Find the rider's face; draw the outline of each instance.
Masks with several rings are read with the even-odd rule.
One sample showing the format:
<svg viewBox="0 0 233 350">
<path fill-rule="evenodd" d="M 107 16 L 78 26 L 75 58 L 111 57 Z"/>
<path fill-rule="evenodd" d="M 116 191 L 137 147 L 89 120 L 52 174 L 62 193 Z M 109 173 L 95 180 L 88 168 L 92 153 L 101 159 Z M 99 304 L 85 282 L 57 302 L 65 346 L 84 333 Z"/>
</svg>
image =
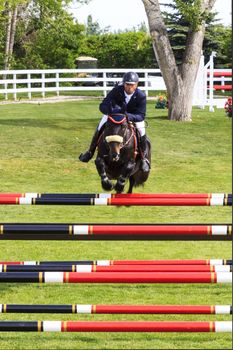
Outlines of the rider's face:
<svg viewBox="0 0 233 350">
<path fill-rule="evenodd" d="M 133 94 L 136 89 L 138 84 L 137 83 L 133 84 L 129 84 L 125 83 L 124 85 L 124 89 L 126 93 L 130 95 L 131 94 Z"/>
</svg>

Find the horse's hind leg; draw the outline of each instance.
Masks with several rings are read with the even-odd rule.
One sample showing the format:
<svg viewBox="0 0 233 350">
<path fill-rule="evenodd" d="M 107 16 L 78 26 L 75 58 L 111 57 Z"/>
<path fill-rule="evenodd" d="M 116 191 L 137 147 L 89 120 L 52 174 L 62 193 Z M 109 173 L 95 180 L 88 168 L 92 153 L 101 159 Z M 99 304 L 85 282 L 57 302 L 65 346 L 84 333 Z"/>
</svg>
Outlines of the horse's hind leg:
<svg viewBox="0 0 233 350">
<path fill-rule="evenodd" d="M 129 188 L 127 193 L 129 193 L 129 194 L 133 192 L 133 188 L 135 183 L 135 180 L 133 176 L 130 176 L 129 181 Z"/>
</svg>

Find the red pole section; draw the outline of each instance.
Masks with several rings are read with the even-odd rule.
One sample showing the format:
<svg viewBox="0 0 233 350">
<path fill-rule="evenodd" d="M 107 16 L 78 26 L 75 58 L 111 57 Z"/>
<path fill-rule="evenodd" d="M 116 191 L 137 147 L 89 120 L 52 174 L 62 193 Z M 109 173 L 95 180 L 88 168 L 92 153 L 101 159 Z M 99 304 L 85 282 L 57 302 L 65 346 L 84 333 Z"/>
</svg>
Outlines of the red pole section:
<svg viewBox="0 0 233 350">
<path fill-rule="evenodd" d="M 160 198 L 129 198 L 131 199 L 125 198 L 110 198 L 112 199 L 107 199 L 107 205 L 116 205 L 137 206 L 201 206 L 220 205 L 224 205 L 224 200 L 216 201 L 214 205 L 209 198 Z M 104 205 L 99 203 L 98 198 L 94 200 L 95 205 Z"/>
<path fill-rule="evenodd" d="M 198 265 L 117 265 L 107 266 L 85 265 L 76 265 L 76 272 L 114 272 L 231 272 L 231 266 L 214 266 L 208 265 L 210 266 Z M 89 271 L 86 270 L 89 269 Z"/>
<path fill-rule="evenodd" d="M 223 198 L 227 196 L 228 196 L 228 194 L 220 193 L 218 194 L 208 193 L 162 193 L 149 194 L 143 193 L 137 193 L 127 194 L 121 193 L 123 194 L 113 194 L 112 193 L 111 198 L 182 198 L 180 199 L 187 198 L 218 198 Z"/>
<path fill-rule="evenodd" d="M 23 193 L 0 193 L 0 198 L 8 198 L 12 197 L 14 198 L 21 197 L 25 197 L 25 194 Z"/>
<path fill-rule="evenodd" d="M 23 198 L 22 197 L 18 197 L 10 196 L 6 197 L 7 196 L 3 197 L 0 197 L 0 204 L 3 205 L 8 204 L 6 205 L 10 204 L 8 205 L 13 204 L 19 204 L 19 198 Z"/>
<path fill-rule="evenodd" d="M 8 261 L 0 261 L 0 265 L 24 265 L 24 261 L 13 261 L 15 262 L 11 261 L 10 262 Z"/>
<path fill-rule="evenodd" d="M 63 272 L 63 282 L 66 283 L 217 283 L 217 273 L 214 272 L 210 273 L 181 273 L 170 272 L 162 273 L 161 272 L 155 273 L 151 272 L 151 273 L 146 272 L 144 273 L 110 273 L 112 272 L 106 273 L 97 272 L 95 273 L 85 273 L 67 272 Z M 45 283 L 46 281 L 46 276 L 52 276 L 49 272 L 45 272 Z"/>
<path fill-rule="evenodd" d="M 156 226 L 140 225 L 118 225 L 114 226 L 108 225 L 109 226 L 103 225 L 89 225 L 88 230 L 89 234 L 102 235 L 106 234 L 107 235 L 122 235 L 127 234 L 139 235 L 143 234 L 148 235 L 157 235 L 155 234 L 164 235 L 207 235 L 212 235 L 212 225 L 198 225 L 200 226 L 190 225 L 185 226 L 183 225 L 174 225 L 170 226 L 160 225 Z M 74 235 L 79 234 L 80 229 L 79 225 L 74 225 Z"/>
<path fill-rule="evenodd" d="M 220 307 L 222 306 L 202 305 L 144 305 L 92 305 L 92 313 L 103 314 L 216 314 L 220 314 L 224 312 L 224 311 L 228 314 L 230 314 L 231 306 L 226 306 Z M 77 309 L 78 311 L 78 306 Z"/>
<path fill-rule="evenodd" d="M 164 322 L 151 321 L 153 322 L 133 321 L 114 321 L 86 322 L 82 322 L 68 321 L 66 322 L 62 322 L 62 332 L 126 332 L 215 332 L 215 323 L 213 322 Z"/>
<path fill-rule="evenodd" d="M 162 259 L 160 260 L 110 260 L 110 264 L 113 265 L 138 265 L 136 264 L 145 265 L 215 265 L 225 265 L 225 261 L 227 261 L 228 260 L 220 259 L 199 259 L 195 260 L 189 259 L 178 259 L 170 260 L 172 259 L 164 260 L 166 259 Z"/>
</svg>

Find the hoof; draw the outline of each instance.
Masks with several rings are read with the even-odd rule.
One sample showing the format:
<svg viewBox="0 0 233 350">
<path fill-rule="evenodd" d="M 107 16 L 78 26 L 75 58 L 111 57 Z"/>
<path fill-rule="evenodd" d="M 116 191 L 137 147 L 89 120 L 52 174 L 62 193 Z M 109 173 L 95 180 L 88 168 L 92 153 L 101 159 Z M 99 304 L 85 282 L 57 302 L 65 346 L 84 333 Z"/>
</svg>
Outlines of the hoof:
<svg viewBox="0 0 233 350">
<path fill-rule="evenodd" d="M 124 187 L 125 185 L 121 183 L 117 182 L 114 187 L 115 191 L 118 193 L 122 193 L 124 189 Z"/>
<path fill-rule="evenodd" d="M 103 189 L 107 191 L 111 191 L 113 188 L 114 187 L 111 181 L 107 179 L 106 181 L 106 179 L 101 181 L 102 187 Z"/>
</svg>

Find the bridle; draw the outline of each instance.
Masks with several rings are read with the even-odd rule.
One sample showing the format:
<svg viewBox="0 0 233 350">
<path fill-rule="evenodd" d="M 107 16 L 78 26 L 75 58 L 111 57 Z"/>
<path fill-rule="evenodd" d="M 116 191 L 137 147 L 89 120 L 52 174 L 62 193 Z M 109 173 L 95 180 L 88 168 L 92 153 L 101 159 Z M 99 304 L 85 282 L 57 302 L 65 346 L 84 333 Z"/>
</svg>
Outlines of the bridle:
<svg viewBox="0 0 233 350">
<path fill-rule="evenodd" d="M 119 142 L 119 147 L 120 151 L 126 147 L 131 141 L 133 137 L 134 139 L 134 158 L 136 158 L 137 152 L 136 153 L 137 143 L 137 139 L 135 133 L 134 128 L 132 123 L 128 122 L 126 118 L 126 116 L 119 121 L 117 121 L 110 116 L 108 118 L 115 124 L 121 124 L 126 121 L 127 121 L 123 136 L 116 135 L 112 135 L 106 136 L 104 140 L 109 147 L 109 145 L 110 142 Z M 128 130 L 130 130 L 131 133 L 128 139 L 126 139 L 126 135 Z M 125 142 L 123 141 L 126 140 Z"/>
</svg>

